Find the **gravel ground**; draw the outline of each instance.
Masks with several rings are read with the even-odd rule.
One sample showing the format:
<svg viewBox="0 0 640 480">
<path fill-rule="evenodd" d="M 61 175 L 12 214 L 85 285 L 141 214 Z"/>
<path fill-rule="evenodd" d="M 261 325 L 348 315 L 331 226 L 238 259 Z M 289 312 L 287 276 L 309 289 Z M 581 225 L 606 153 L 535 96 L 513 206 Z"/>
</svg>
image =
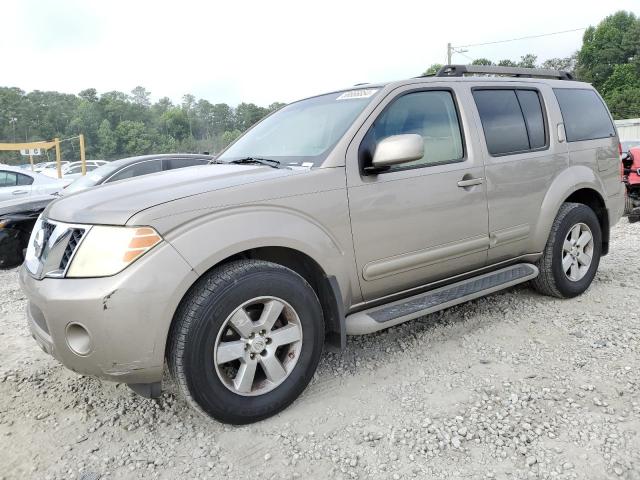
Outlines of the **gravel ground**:
<svg viewBox="0 0 640 480">
<path fill-rule="evenodd" d="M 75 375 L 43 353 L 29 335 L 23 312 L 26 302 L 18 286 L 16 270 L 0 274 L 0 477 L 9 478 L 257 478 L 399 479 L 403 478 L 464 479 L 507 478 L 599 479 L 608 478 L 640 479 L 640 272 L 637 249 L 640 244 L 640 226 L 623 220 L 612 232 L 611 254 L 603 259 L 593 286 L 581 298 L 565 301 L 540 296 L 525 286 L 482 299 L 371 336 L 350 338 L 344 354 L 325 354 L 315 377 L 300 399 L 278 416 L 248 427 L 230 427 L 203 418 L 184 405 L 172 386 L 156 401 L 137 397 L 124 386 Z"/>
</svg>

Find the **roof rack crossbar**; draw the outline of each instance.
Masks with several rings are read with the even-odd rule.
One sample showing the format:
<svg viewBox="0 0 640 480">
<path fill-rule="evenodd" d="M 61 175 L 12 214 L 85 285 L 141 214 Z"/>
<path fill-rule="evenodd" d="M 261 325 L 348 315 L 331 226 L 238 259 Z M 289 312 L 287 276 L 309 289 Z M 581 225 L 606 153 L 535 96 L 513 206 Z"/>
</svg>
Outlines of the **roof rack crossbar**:
<svg viewBox="0 0 640 480">
<path fill-rule="evenodd" d="M 445 65 L 434 75 L 437 77 L 461 77 L 465 75 L 475 74 L 507 75 L 509 76 L 535 78 L 541 78 L 565 80 L 574 80 L 572 74 L 568 72 L 550 69 L 514 67 L 508 67 L 489 65 Z"/>
</svg>

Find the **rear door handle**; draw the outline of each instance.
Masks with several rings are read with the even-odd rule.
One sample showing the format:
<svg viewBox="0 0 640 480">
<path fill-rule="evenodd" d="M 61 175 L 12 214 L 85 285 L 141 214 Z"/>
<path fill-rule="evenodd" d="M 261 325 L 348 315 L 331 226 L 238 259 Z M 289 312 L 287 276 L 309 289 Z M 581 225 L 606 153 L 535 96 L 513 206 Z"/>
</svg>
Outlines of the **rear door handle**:
<svg viewBox="0 0 640 480">
<path fill-rule="evenodd" d="M 26 194 L 29 192 L 25 190 L 15 190 L 11 192 L 13 193 L 11 194 L 16 195 L 21 195 Z"/>
<path fill-rule="evenodd" d="M 463 188 L 482 184 L 484 182 L 484 178 L 483 177 L 479 177 L 477 178 L 473 178 L 469 179 L 461 180 L 457 182 L 458 187 L 462 187 Z"/>
</svg>

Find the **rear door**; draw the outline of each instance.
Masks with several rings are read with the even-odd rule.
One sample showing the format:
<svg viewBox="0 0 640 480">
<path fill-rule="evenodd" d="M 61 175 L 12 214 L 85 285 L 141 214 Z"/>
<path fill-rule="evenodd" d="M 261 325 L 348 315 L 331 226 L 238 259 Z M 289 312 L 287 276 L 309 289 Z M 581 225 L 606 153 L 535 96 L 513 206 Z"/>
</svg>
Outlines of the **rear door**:
<svg viewBox="0 0 640 480">
<path fill-rule="evenodd" d="M 477 153 L 475 133 L 464 120 L 467 113 L 456 89 L 447 84 L 426 83 L 401 87 L 385 98 L 365 123 L 351 143 L 347 153 L 347 167 L 348 195 L 357 267 L 364 299 L 369 300 L 422 285 L 484 266 L 488 247 L 487 210 L 482 159 Z M 364 171 L 379 141 L 390 136 L 414 132 L 422 136 L 425 143 L 425 156 L 414 162 L 395 166 L 384 172 L 368 175 Z"/>
<path fill-rule="evenodd" d="M 470 87 L 478 127 L 483 139 L 482 146 L 487 184 L 490 247 L 488 253 L 488 264 L 496 263 L 530 253 L 530 233 L 534 231 L 540 215 L 540 209 L 549 186 L 557 175 L 568 167 L 567 146 L 559 142 L 556 134 L 557 124 L 562 121 L 550 87 L 544 84 L 508 82 L 496 87 L 496 82 L 483 82 Z"/>
</svg>

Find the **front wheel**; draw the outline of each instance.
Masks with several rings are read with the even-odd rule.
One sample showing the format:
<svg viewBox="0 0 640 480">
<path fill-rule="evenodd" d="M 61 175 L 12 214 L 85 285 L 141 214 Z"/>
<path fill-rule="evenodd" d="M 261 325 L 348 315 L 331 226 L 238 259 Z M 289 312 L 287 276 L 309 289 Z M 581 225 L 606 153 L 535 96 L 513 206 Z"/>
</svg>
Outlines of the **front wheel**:
<svg viewBox="0 0 640 480">
<path fill-rule="evenodd" d="M 256 260 L 242 260 L 229 263 L 213 270 L 201 279 L 182 302 L 172 329 L 168 357 L 170 369 L 183 395 L 205 413 L 223 422 L 235 424 L 251 423 L 275 414 L 293 402 L 305 388 L 315 372 L 322 350 L 324 335 L 322 310 L 314 290 L 301 276 L 289 269 L 273 263 Z"/>
<path fill-rule="evenodd" d="M 538 277 L 532 281 L 534 287 L 543 294 L 564 298 L 570 298 L 582 294 L 590 285 L 596 273 L 600 260 L 602 244 L 602 237 L 601 228 L 597 217 L 591 208 L 583 204 L 565 203 L 560 209 L 555 219 L 542 257 L 538 262 L 540 273 Z"/>
</svg>

